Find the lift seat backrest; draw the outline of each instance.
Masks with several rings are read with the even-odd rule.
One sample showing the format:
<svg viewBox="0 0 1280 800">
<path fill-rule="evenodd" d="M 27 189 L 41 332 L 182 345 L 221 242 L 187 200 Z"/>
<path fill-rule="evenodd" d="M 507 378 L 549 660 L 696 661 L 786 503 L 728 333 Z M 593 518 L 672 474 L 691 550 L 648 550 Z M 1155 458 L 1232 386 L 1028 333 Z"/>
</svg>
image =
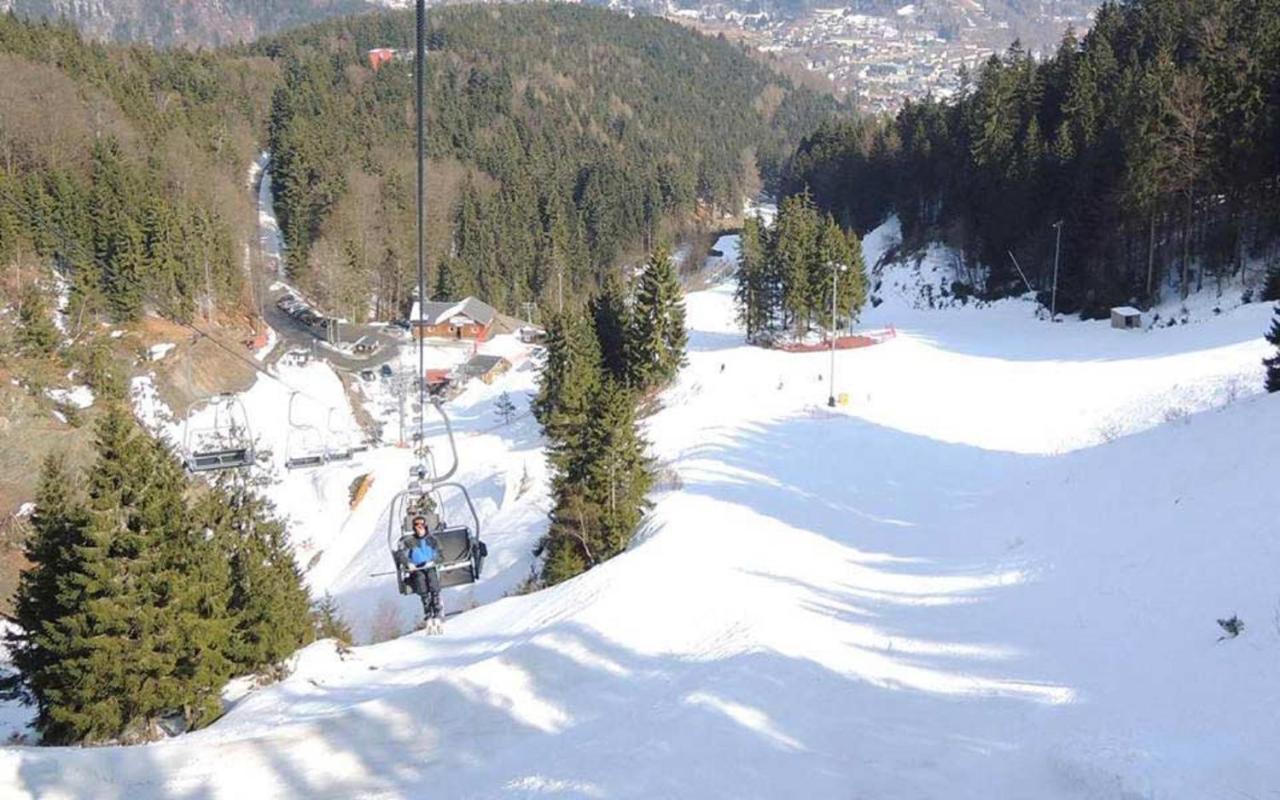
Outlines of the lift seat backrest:
<svg viewBox="0 0 1280 800">
<path fill-rule="evenodd" d="M 197 472 L 245 467 L 253 464 L 254 458 L 253 452 L 246 448 L 230 448 L 222 450 L 191 453 L 187 463 L 188 469 L 192 472 Z"/>
<path fill-rule="evenodd" d="M 441 554 L 439 574 L 442 586 L 447 587 L 471 583 L 476 579 L 473 573 L 471 532 L 466 526 L 454 526 L 433 531 L 440 548 Z"/>
</svg>

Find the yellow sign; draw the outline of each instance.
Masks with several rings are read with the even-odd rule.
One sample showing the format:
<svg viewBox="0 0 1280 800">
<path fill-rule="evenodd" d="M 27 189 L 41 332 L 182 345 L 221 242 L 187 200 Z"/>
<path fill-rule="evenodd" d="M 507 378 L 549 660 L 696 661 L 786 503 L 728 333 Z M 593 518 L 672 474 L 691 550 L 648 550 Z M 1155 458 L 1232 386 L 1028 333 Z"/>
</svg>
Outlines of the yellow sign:
<svg viewBox="0 0 1280 800">
<path fill-rule="evenodd" d="M 837 397 L 837 404 L 842 407 L 849 405 L 848 404 L 848 393 L 840 393 Z"/>
</svg>

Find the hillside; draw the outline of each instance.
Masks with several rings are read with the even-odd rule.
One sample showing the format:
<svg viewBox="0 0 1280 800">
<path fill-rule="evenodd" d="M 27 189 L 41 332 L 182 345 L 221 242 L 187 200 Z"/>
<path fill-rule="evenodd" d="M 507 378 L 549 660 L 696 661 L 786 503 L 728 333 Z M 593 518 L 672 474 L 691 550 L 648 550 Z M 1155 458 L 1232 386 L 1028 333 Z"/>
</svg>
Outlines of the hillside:
<svg viewBox="0 0 1280 800">
<path fill-rule="evenodd" d="M 472 6 L 434 9 L 429 16 L 427 151 L 429 155 L 428 230 L 430 284 L 438 296 L 474 294 L 511 313 L 527 302 L 558 307 L 561 291 L 570 301 L 592 285 L 600 273 L 690 226 L 717 224 L 740 209 L 743 198 L 775 183 L 783 160 L 805 134 L 838 108 L 832 99 L 801 89 L 723 38 L 708 38 L 666 21 L 562 4 Z M 285 82 L 274 98 L 270 139 L 275 187 L 290 276 L 329 306 L 354 318 L 402 314 L 413 243 L 412 13 L 391 13 L 325 23 L 256 44 L 254 50 L 281 63 Z M 366 52 L 373 47 L 398 48 L 402 59 L 372 70 Z"/>
<path fill-rule="evenodd" d="M 1258 396 L 1265 305 L 1249 305 L 1176 328 L 1124 333 L 1098 323 L 1044 324 L 1025 301 L 925 311 L 889 292 L 865 323 L 897 325 L 898 336 L 881 346 L 839 353 L 835 387 L 852 398 L 846 409 L 825 409 L 827 354 L 790 354 L 745 347 L 733 318 L 731 286 L 689 295 L 690 362 L 647 427 L 655 454 L 670 473 L 645 530 L 628 552 L 559 587 L 493 602 L 454 617 L 442 639 L 415 634 L 339 656 L 327 641 L 307 649 L 286 681 L 242 696 L 211 729 L 137 748 L 0 750 L 0 779 L 23 797 L 417 796 L 428 789 L 443 796 L 782 796 L 960 798 L 1262 797 L 1280 781 L 1272 699 L 1279 688 L 1274 573 L 1280 558 L 1269 499 L 1256 487 L 1274 461 L 1276 398 Z M 497 391 L 527 387 L 528 372 L 517 371 L 460 397 L 458 415 L 483 444 L 470 450 L 469 482 L 498 498 L 528 452 L 530 430 L 520 425 L 481 432 Z M 537 490 L 483 514 L 498 554 L 510 554 L 544 525 Z M 327 577 L 357 609 L 379 592 L 409 606 L 358 557 Z M 382 530 L 371 511 L 363 524 L 342 528 L 344 552 L 378 551 Z M 896 242 L 891 228 L 867 238 L 869 262 Z M 1246 623 L 1238 639 L 1225 638 L 1215 620 L 1236 615 Z M 911 283 L 910 267 L 882 271 L 886 287 Z M 391 471 L 400 453 L 389 448 L 367 456 Z M 1236 380 L 1237 392 L 1205 391 Z"/>
<path fill-rule="evenodd" d="M 1088 35 L 1065 34 L 1053 56 L 1040 60 L 1016 46 L 983 62 L 960 97 L 909 104 L 893 119 L 848 121 L 825 127 L 801 145 L 786 183 L 791 192 L 809 188 L 818 203 L 861 231 L 876 225 L 891 211 L 899 215 L 910 244 L 942 238 L 965 255 L 978 294 L 994 297 L 1026 291 L 1023 275 L 1038 292 L 1057 287 L 1057 310 L 1100 319 L 1111 305 L 1138 303 L 1144 306 L 1244 277 L 1250 286 L 1280 260 L 1280 226 L 1275 211 L 1280 170 L 1280 12 L 1274 3 L 1215 3 L 1202 0 L 1143 0 L 1102 6 Z"/>
<path fill-rule="evenodd" d="M 190 47 L 215 47 L 251 41 L 259 37 L 334 16 L 367 12 L 392 3 L 378 3 L 359 0 L 190 0 L 178 3 L 161 0 L 98 0 L 94 2 L 77 2 L 73 0 L 0 0 L 0 12 L 10 11 L 19 17 L 55 21 L 65 18 L 91 39 L 138 43 L 164 48 L 178 45 Z"/>
</svg>

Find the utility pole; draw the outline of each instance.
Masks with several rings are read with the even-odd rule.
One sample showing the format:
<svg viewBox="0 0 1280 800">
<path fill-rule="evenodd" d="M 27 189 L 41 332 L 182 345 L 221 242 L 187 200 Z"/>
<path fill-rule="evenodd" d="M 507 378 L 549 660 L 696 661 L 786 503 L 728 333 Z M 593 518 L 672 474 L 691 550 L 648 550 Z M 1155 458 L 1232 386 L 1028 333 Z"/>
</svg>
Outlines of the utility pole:
<svg viewBox="0 0 1280 800">
<path fill-rule="evenodd" d="M 1056 291 L 1058 276 L 1060 248 L 1061 229 L 1064 221 L 1060 219 L 1052 225 L 1057 229 L 1055 248 L 1055 255 L 1051 297 L 1051 322 L 1056 317 Z"/>
<path fill-rule="evenodd" d="M 839 272 L 844 270 L 844 266 L 831 261 L 829 265 L 832 270 L 832 307 L 830 333 L 830 358 L 829 391 L 828 406 L 834 408 L 836 405 L 835 390 L 836 317 L 837 309 L 837 298 L 838 276 Z"/>
<path fill-rule="evenodd" d="M 558 312 L 563 314 L 563 261 L 557 263 L 558 293 Z"/>
</svg>

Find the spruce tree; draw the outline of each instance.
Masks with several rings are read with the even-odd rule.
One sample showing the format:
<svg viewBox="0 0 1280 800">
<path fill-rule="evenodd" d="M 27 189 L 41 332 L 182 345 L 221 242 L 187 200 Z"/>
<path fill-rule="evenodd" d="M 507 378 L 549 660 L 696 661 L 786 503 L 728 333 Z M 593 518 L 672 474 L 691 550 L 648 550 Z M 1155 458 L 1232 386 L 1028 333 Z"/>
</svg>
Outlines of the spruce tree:
<svg viewBox="0 0 1280 800">
<path fill-rule="evenodd" d="M 627 362 L 627 342 L 628 330 L 631 324 L 630 313 L 620 279 L 610 271 L 600 290 L 591 300 L 589 308 L 594 324 L 595 335 L 599 343 L 603 364 L 608 374 L 617 380 L 626 381 L 628 377 Z"/>
<path fill-rule="evenodd" d="M 324 596 L 312 606 L 312 619 L 314 630 L 314 637 L 319 640 L 326 639 L 334 639 L 341 645 L 351 645 L 353 637 L 350 627 L 342 616 L 336 600 L 327 591 Z"/>
<path fill-rule="evenodd" d="M 596 561 L 607 560 L 625 549 L 640 521 L 646 505 L 645 497 L 652 484 L 652 478 L 645 452 L 645 443 L 637 431 L 634 399 L 630 391 L 615 381 L 607 379 L 600 384 L 593 403 L 593 413 L 584 438 L 579 471 L 582 475 L 586 499 L 599 510 L 597 529 L 588 535 Z"/>
<path fill-rule="evenodd" d="M 673 379 L 684 362 L 687 337 L 682 290 L 674 267 L 665 248 L 660 246 L 651 256 L 639 281 L 633 310 L 628 347 L 629 384 L 637 387 L 650 388 L 661 385 Z"/>
<path fill-rule="evenodd" d="M 97 458 L 85 481 L 87 501 L 82 505 L 57 487 L 70 485 L 62 468 L 47 467 L 37 511 L 38 531 L 33 543 L 33 571 L 24 578 L 19 603 L 24 639 L 18 644 L 18 666 L 38 705 L 37 729 L 52 744 L 148 738 L 161 718 L 179 714 L 189 726 L 203 724 L 219 712 L 218 691 L 230 673 L 223 653 L 231 626 L 226 612 L 227 568 L 203 530 L 194 525 L 185 500 L 185 476 L 165 446 L 140 432 L 125 409 L 111 406 L 97 428 Z"/>
<path fill-rule="evenodd" d="M 504 425 L 510 424 L 516 414 L 516 407 L 508 392 L 504 391 L 495 402 L 495 412 Z"/>
<path fill-rule="evenodd" d="M 599 346 L 591 326 L 582 315 L 568 313 L 554 315 L 547 328 L 547 361 L 540 377 L 539 392 L 532 405 L 534 412 L 550 441 L 552 462 L 560 459 L 559 452 L 575 446 L 590 413 L 590 401 L 601 378 Z"/>
<path fill-rule="evenodd" d="M 762 219 L 758 217 L 746 218 L 740 237 L 736 297 L 739 322 L 744 326 L 747 342 L 756 342 L 770 334 L 774 312 L 766 244 L 767 230 Z"/>
<path fill-rule="evenodd" d="M 57 349 L 59 339 L 58 331 L 50 319 L 50 310 L 44 295 L 35 284 L 29 284 L 24 291 L 19 316 L 19 328 L 16 338 L 16 342 L 19 348 L 26 356 L 49 356 Z"/>
<path fill-rule="evenodd" d="M 75 608 L 78 591 L 73 581 L 78 563 L 77 548 L 84 544 L 85 511 L 81 499 L 72 492 L 74 483 L 63 457 L 51 455 L 43 463 L 32 520 L 32 532 L 25 546 L 25 557 L 31 566 L 21 575 L 14 602 L 14 620 L 18 627 L 6 636 L 13 660 L 37 709 L 36 727 L 44 731 L 50 723 L 50 711 L 57 688 L 50 671 L 64 654 L 69 633 L 58 624 Z"/>
<path fill-rule="evenodd" d="M 1268 392 L 1280 392 L 1280 305 L 1277 305 L 1275 314 L 1270 331 L 1266 335 L 1266 340 L 1277 348 L 1276 354 L 1262 361 L 1266 367 L 1266 378 L 1265 387 Z"/>
<path fill-rule="evenodd" d="M 310 600 L 299 572 L 282 523 L 271 515 L 265 501 L 241 484 L 222 483 L 200 501 L 195 514 L 213 535 L 217 551 L 229 568 L 229 593 L 227 608 L 231 622 L 226 649 L 234 674 L 243 674 L 260 671 L 276 665 L 311 640 Z"/>
</svg>

